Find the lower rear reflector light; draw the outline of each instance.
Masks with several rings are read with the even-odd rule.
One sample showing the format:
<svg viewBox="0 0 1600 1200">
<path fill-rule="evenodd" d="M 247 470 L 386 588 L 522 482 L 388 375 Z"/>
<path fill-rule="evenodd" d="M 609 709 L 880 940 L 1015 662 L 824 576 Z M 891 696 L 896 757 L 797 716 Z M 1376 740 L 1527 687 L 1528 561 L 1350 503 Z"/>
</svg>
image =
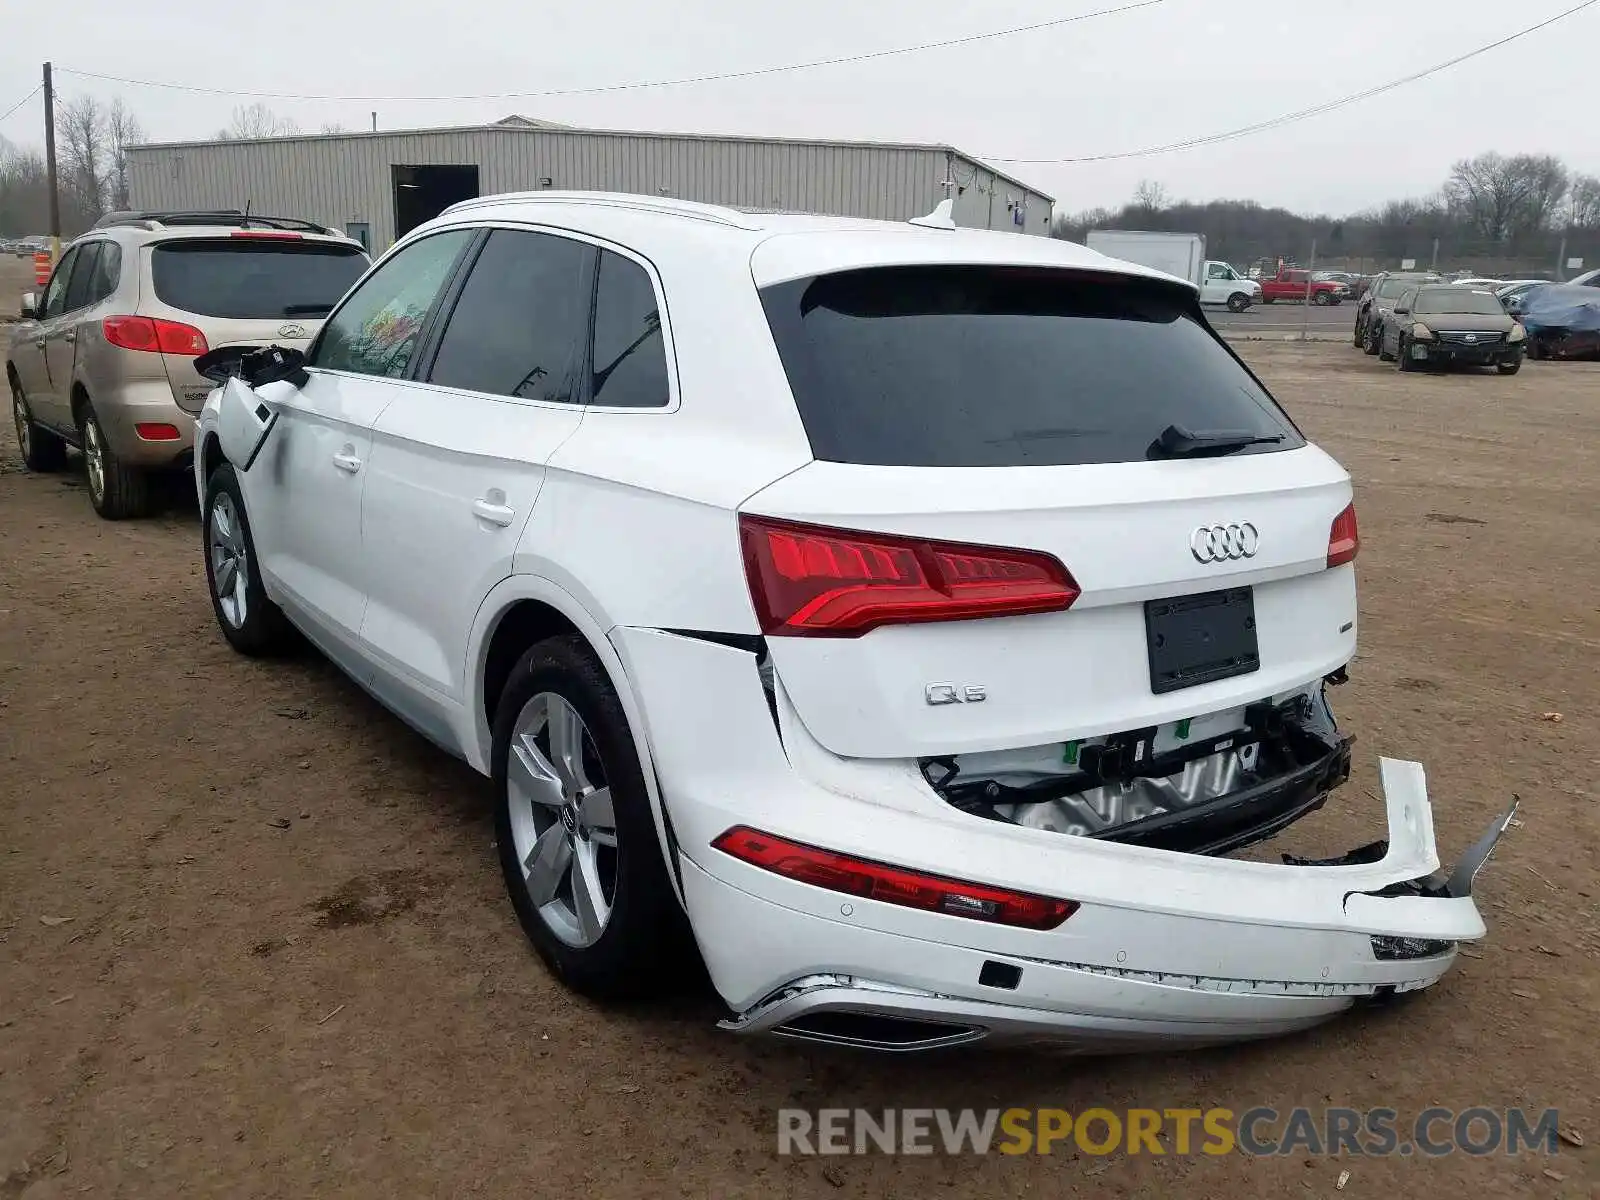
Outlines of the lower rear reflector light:
<svg viewBox="0 0 1600 1200">
<path fill-rule="evenodd" d="M 168 423 L 137 423 L 134 427 L 139 438 L 148 441 L 167 441 L 178 440 L 181 435 L 177 427 Z"/>
<path fill-rule="evenodd" d="M 743 514 L 739 522 L 748 583 L 762 629 L 767 635 L 854 637 L 880 626 L 1052 612 L 1068 609 L 1081 593 L 1075 581 L 1059 559 L 1039 551 L 933 541 L 906 536 L 821 527 Z"/>
<path fill-rule="evenodd" d="M 1077 902 L 1039 896 L 936 876 L 855 858 L 769 835 L 742 825 L 728 830 L 713 842 L 714 847 L 742 861 L 797 881 L 833 891 L 911 908 L 994 923 L 1040 930 L 1058 927 L 1078 909 Z"/>
</svg>

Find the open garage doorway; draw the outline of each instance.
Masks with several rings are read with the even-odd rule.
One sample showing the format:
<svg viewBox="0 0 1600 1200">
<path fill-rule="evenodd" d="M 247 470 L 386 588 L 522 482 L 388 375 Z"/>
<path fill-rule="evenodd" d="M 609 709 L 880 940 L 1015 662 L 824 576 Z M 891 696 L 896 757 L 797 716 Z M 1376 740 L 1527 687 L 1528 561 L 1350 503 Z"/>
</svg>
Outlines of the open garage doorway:
<svg viewBox="0 0 1600 1200">
<path fill-rule="evenodd" d="M 479 196 L 479 168 L 475 165 L 393 165 L 392 169 L 396 240 L 456 203 Z"/>
</svg>

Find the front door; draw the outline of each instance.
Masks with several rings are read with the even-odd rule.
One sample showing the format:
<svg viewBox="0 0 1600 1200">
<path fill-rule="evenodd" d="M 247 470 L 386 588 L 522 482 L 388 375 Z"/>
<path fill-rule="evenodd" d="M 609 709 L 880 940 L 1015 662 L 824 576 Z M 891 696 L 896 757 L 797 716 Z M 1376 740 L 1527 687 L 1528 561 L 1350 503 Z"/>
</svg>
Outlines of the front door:
<svg viewBox="0 0 1600 1200">
<path fill-rule="evenodd" d="M 52 338 L 57 335 L 63 323 L 70 277 L 78 256 L 77 247 L 67 251 L 53 273 L 39 309 L 37 322 L 17 347 L 13 361 L 17 369 L 32 417 L 38 424 L 64 431 L 72 424 L 69 414 L 63 418 L 63 404 L 58 404 L 55 383 L 49 370 L 48 351 Z M 63 384 L 65 408 L 70 412 L 70 375 Z"/>
<path fill-rule="evenodd" d="M 1233 292 L 1234 279 L 1232 271 L 1228 264 L 1219 262 L 1207 262 L 1205 270 L 1205 274 L 1201 290 L 1201 302 L 1207 304 L 1225 304 Z"/>
<path fill-rule="evenodd" d="M 546 462 L 583 420 L 581 370 L 587 337 L 595 248 L 587 243 L 532 231 L 495 229 L 485 241 L 445 322 L 432 360 L 377 421 L 363 517 L 362 548 L 371 589 L 361 636 L 378 669 L 374 689 L 384 701 L 447 745 L 456 719 L 473 698 L 467 694 L 467 638 L 484 595 L 512 572 L 513 555 L 543 482 Z M 418 569 L 418 553 L 426 555 L 427 569 Z"/>
<path fill-rule="evenodd" d="M 361 511 L 376 423 L 385 409 L 410 386 L 405 382 L 427 318 L 475 231 L 451 230 L 411 243 L 378 264 L 329 318 L 310 355 L 305 386 L 267 385 L 281 416 L 249 474 L 261 481 L 246 494 L 251 510 L 264 509 L 264 519 L 253 519 L 264 574 L 313 640 L 360 678 L 368 673 L 355 664 L 368 587 L 361 568 Z"/>
</svg>

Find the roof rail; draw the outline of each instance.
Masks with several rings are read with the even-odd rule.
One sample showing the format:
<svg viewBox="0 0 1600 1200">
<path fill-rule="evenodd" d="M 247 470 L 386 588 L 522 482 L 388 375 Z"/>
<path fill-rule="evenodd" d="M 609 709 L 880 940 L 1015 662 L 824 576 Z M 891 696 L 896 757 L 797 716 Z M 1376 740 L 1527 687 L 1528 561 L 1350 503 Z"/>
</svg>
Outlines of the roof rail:
<svg viewBox="0 0 1600 1200">
<path fill-rule="evenodd" d="M 447 207 L 439 215 L 459 213 L 480 207 L 503 203 L 587 204 L 686 216 L 742 228 L 751 228 L 741 212 L 730 207 L 672 197 L 623 192 L 542 190 L 493 194 L 460 201 Z"/>
<path fill-rule="evenodd" d="M 260 228 L 303 232 L 344 237 L 341 231 L 307 220 L 246 213 L 239 210 L 184 210 L 180 211 L 115 211 L 101 217 L 93 227 L 97 229 L 120 226 L 142 226 L 149 229 L 190 226 L 235 226 L 242 229 Z"/>
</svg>

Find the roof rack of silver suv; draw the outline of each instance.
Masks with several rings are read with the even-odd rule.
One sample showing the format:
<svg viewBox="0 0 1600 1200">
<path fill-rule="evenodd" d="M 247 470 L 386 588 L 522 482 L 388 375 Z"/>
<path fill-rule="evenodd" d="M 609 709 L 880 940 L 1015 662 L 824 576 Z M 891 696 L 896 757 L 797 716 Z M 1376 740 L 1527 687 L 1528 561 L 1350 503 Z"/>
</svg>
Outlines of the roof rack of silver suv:
<svg viewBox="0 0 1600 1200">
<path fill-rule="evenodd" d="M 252 227 L 344 237 L 340 231 L 306 220 L 246 213 L 239 210 L 184 210 L 180 211 L 115 211 L 102 216 L 93 227 L 97 229 L 121 226 L 138 226 L 151 231 L 173 227 L 192 226 L 236 226 L 242 229 Z"/>
</svg>

